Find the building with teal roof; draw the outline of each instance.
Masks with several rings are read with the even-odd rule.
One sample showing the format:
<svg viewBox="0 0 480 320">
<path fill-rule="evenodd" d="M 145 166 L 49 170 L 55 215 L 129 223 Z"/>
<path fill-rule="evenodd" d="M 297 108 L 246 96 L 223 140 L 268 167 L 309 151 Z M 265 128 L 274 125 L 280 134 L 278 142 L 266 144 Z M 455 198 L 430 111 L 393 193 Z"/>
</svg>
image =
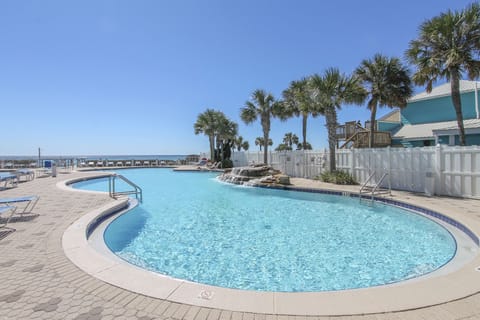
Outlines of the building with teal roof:
<svg viewBox="0 0 480 320">
<path fill-rule="evenodd" d="M 418 94 L 410 98 L 406 107 L 400 110 L 395 110 L 377 120 L 377 131 L 390 131 L 392 139 L 392 146 L 414 147 L 431 146 L 439 144 L 450 145 L 459 145 L 459 132 L 457 124 L 455 110 L 451 98 L 451 90 L 450 83 L 446 83 L 432 89 L 431 93 L 423 92 Z M 480 122 L 478 92 L 480 86 L 480 82 L 461 80 L 460 85 L 462 108 L 467 145 L 480 145 Z"/>
</svg>

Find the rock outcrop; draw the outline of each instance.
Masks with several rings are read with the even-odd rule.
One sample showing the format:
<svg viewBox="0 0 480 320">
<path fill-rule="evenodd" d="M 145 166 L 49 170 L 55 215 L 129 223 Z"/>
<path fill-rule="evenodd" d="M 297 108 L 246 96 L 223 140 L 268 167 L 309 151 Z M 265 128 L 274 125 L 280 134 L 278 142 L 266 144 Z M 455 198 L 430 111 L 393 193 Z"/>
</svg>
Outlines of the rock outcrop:
<svg viewBox="0 0 480 320">
<path fill-rule="evenodd" d="M 290 181 L 289 176 L 283 174 L 279 171 L 269 166 L 261 165 L 263 166 L 237 167 L 225 172 L 219 176 L 219 180 L 223 181 L 236 184 L 242 184 L 255 186 L 256 185 L 269 185 L 274 184 L 285 185 L 289 185 Z"/>
</svg>

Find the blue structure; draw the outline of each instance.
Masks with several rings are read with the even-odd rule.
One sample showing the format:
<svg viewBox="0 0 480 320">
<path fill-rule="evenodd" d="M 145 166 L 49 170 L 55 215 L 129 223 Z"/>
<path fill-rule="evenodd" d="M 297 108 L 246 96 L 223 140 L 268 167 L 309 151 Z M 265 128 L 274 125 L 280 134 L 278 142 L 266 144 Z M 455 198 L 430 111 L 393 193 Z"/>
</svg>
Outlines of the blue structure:
<svg viewBox="0 0 480 320">
<path fill-rule="evenodd" d="M 410 98 L 406 108 L 400 110 L 396 110 L 377 120 L 377 131 L 389 131 L 392 135 L 392 146 L 415 147 L 437 145 L 435 144 L 459 145 L 459 134 L 455 111 L 451 98 L 451 90 L 450 83 L 446 83 L 435 88 L 430 93 L 424 92 L 418 94 Z M 480 117 L 479 110 L 478 89 L 480 86 L 480 82 L 461 80 L 460 85 L 462 108 L 467 145 L 480 145 Z"/>
</svg>

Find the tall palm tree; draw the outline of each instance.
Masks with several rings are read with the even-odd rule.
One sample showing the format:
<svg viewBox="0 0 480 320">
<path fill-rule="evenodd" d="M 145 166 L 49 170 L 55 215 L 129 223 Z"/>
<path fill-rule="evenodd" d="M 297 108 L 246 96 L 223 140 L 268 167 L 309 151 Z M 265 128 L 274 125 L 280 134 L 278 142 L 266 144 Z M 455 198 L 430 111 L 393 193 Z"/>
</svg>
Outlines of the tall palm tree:
<svg viewBox="0 0 480 320">
<path fill-rule="evenodd" d="M 258 89 L 253 92 L 250 100 L 246 102 L 244 107 L 241 108 L 241 118 L 247 125 L 258 119 L 260 119 L 263 131 L 264 163 L 268 164 L 268 145 L 270 129 L 271 119 L 273 117 L 279 117 L 282 113 L 283 109 L 281 104 L 277 102 L 272 94 L 267 93 L 263 90 Z"/>
<path fill-rule="evenodd" d="M 308 85 L 308 78 L 303 78 L 300 80 L 291 82 L 289 87 L 282 93 L 283 98 L 282 102 L 285 106 L 285 111 L 287 116 L 302 116 L 302 149 L 308 149 L 307 140 L 307 121 L 310 114 L 314 117 L 318 116 L 319 112 L 314 107 L 311 97 L 311 92 Z"/>
<path fill-rule="evenodd" d="M 264 138 L 262 137 L 257 137 L 255 140 L 255 145 L 259 146 L 260 150 L 261 152 L 262 150 L 262 146 L 264 146 L 265 145 L 264 140 Z M 272 139 L 269 138 L 268 141 L 268 145 L 271 146 L 273 145 L 273 143 Z"/>
<path fill-rule="evenodd" d="M 387 106 L 391 108 L 395 107 L 404 108 L 407 104 L 407 100 L 411 95 L 413 91 L 408 69 L 404 66 L 398 58 L 390 58 L 376 53 L 373 58 L 363 60 L 360 65 L 355 71 L 355 75 L 359 78 L 360 83 L 364 88 L 369 96 L 365 96 L 368 100 L 367 108 L 371 111 L 370 122 L 370 128 L 369 147 L 372 148 L 374 144 L 375 121 L 376 117 L 377 107 Z"/>
<path fill-rule="evenodd" d="M 218 112 L 212 109 L 207 109 L 206 111 L 198 115 L 197 120 L 194 124 L 194 131 L 196 135 L 202 133 L 207 136 L 208 136 L 210 149 L 210 159 L 214 159 L 215 141 L 215 132 L 217 121 L 218 116 Z"/>
<path fill-rule="evenodd" d="M 409 61 L 418 67 L 413 76 L 414 82 L 418 85 L 426 85 L 426 91 L 431 92 L 433 83 L 442 78 L 446 78 L 450 82 L 452 103 L 455 109 L 460 138 L 460 145 L 466 145 L 460 94 L 460 79 L 465 72 L 472 81 L 480 75 L 480 61 L 477 59 L 480 51 L 480 3 L 473 3 L 461 11 L 448 11 L 422 23 L 420 27 L 418 38 L 410 42 L 406 55 Z"/>
<path fill-rule="evenodd" d="M 293 144 L 298 145 L 299 143 L 299 139 L 297 135 L 291 132 L 287 133 L 286 133 L 283 139 L 283 143 L 290 148 L 288 149 L 290 150 L 294 149 L 292 148 Z"/>
<path fill-rule="evenodd" d="M 336 171 L 336 161 L 335 156 L 336 138 L 337 116 L 336 109 L 340 109 L 341 105 L 347 103 L 360 103 L 364 100 L 365 92 L 358 82 L 357 78 L 340 73 L 339 69 L 335 68 L 329 68 L 321 75 L 315 74 L 310 79 L 310 84 L 313 95 L 312 95 L 317 110 L 321 110 L 325 116 L 328 135 L 329 153 L 329 171 Z"/>
</svg>

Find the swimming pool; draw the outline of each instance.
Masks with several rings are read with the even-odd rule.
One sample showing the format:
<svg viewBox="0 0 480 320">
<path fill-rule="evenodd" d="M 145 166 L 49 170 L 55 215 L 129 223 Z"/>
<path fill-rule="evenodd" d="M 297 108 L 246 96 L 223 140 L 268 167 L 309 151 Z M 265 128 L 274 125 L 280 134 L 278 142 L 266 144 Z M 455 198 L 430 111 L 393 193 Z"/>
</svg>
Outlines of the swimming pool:
<svg viewBox="0 0 480 320">
<path fill-rule="evenodd" d="M 121 170 L 123 174 L 143 187 L 145 203 L 114 220 L 104 234 L 105 242 L 114 253 L 133 264 L 173 277 L 211 285 L 248 290 L 296 292 L 338 290 L 376 286 L 413 278 L 437 269 L 449 261 L 455 254 L 456 244 L 449 232 L 436 223 L 420 215 L 382 204 L 371 206 L 360 205 L 358 199 L 300 192 L 251 188 L 221 184 L 211 173 L 184 173 L 161 169 Z M 100 179 L 75 184 L 77 188 L 105 191 L 107 182 Z"/>
</svg>

